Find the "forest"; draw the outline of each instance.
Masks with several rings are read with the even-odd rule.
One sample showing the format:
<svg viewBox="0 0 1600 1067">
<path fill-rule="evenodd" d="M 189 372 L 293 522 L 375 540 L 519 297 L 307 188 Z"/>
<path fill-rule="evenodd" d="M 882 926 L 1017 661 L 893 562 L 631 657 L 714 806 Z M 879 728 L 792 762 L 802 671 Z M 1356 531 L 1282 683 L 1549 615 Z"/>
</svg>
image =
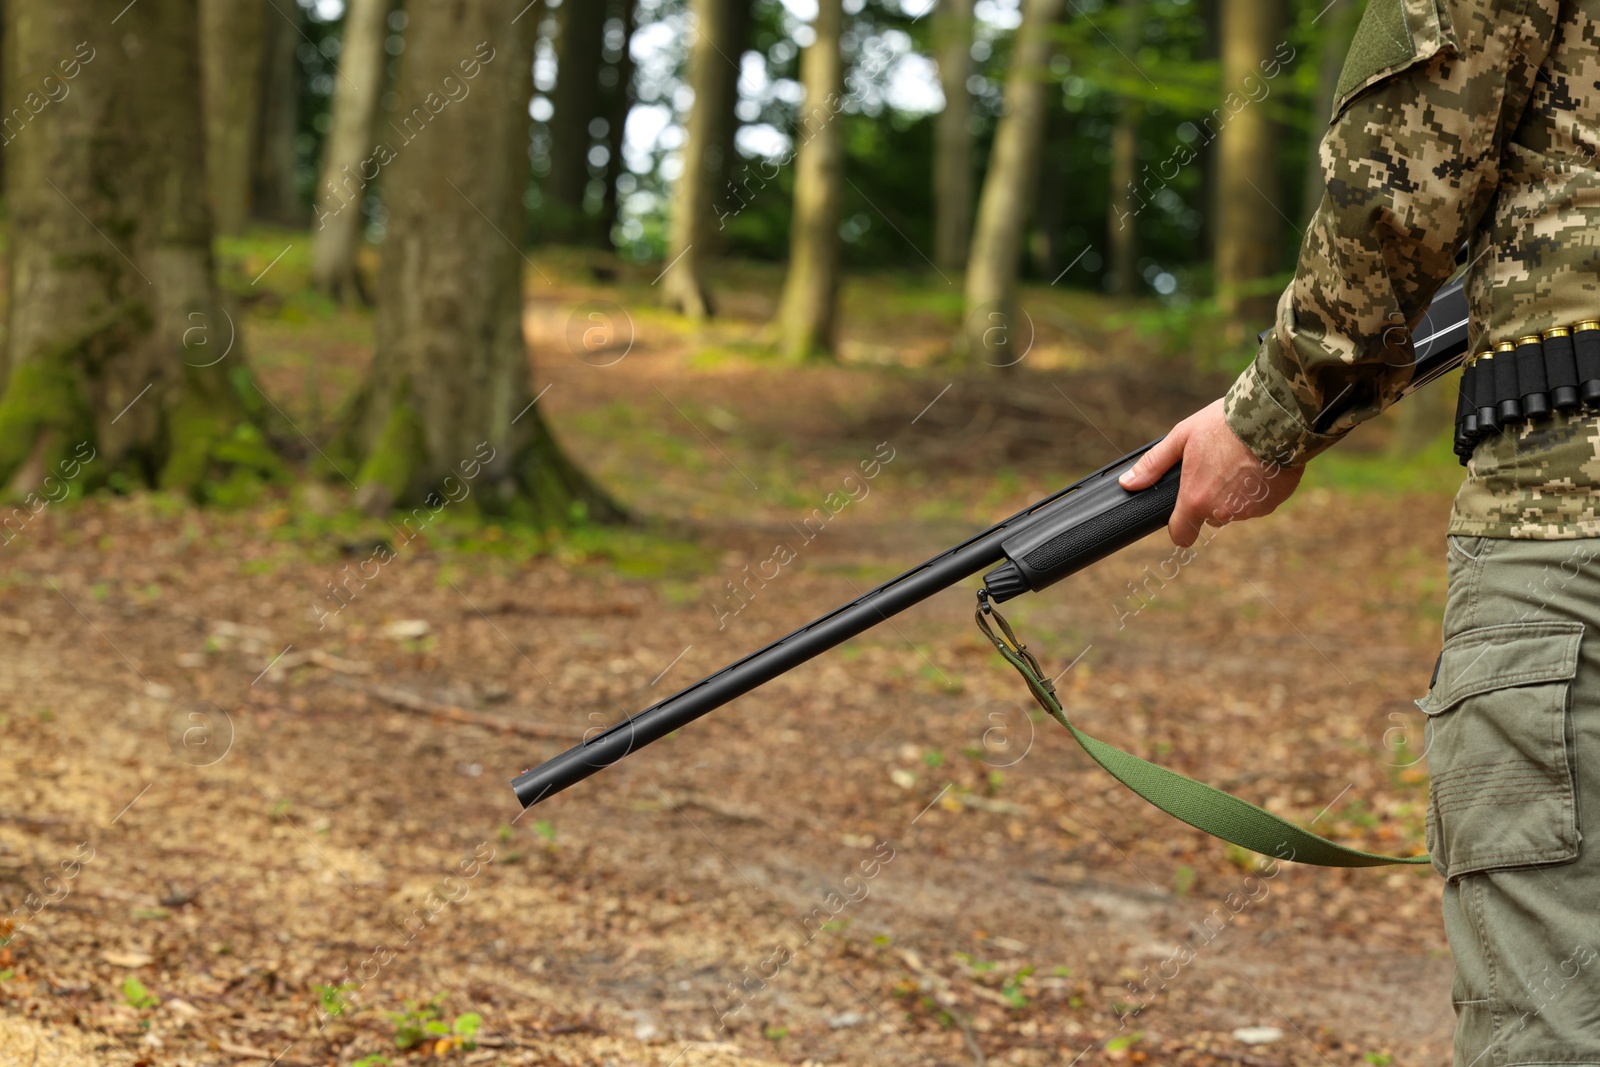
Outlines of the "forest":
<svg viewBox="0 0 1600 1067">
<path fill-rule="evenodd" d="M 0 1065 L 728 1064 L 1419 1064 L 1450 1055 L 1450 969 L 1430 870 L 1330 871 L 1273 862 L 1173 821 L 1120 788 L 1050 721 L 971 623 L 976 579 L 945 591 L 535 808 L 521 809 L 509 779 L 1150 440 L 1222 393 L 1255 353 L 1323 191 L 1319 148 L 1364 4 L 1350 0 L 3 0 L 0 4 L 0 552 Z M 1444 614 L 1443 524 L 1458 479 L 1448 385 L 1422 391 L 1311 465 L 1298 495 L 1275 517 L 1206 534 L 1184 556 L 1155 536 L 1008 610 L 1085 730 L 1357 848 L 1419 854 L 1428 792 L 1419 711 Z"/>
</svg>

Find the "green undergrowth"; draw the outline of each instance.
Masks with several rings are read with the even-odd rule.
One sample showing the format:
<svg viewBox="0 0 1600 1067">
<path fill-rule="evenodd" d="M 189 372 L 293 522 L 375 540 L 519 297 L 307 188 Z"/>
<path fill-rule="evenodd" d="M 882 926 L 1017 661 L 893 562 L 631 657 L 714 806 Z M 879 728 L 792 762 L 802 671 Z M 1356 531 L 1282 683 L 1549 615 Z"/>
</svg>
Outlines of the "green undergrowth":
<svg viewBox="0 0 1600 1067">
<path fill-rule="evenodd" d="M 486 517 L 464 509 L 451 514 L 450 505 L 423 523 L 414 512 L 397 511 L 378 519 L 350 506 L 309 506 L 303 499 L 282 501 L 271 524 L 271 537 L 330 557 L 372 551 L 380 542 L 388 545 L 398 558 L 422 552 L 456 565 L 479 561 L 523 565 L 540 558 L 551 558 L 567 566 L 599 565 L 621 576 L 639 578 L 692 578 L 715 571 L 718 556 L 677 531 L 653 525 L 615 526 L 582 523 L 566 529 L 542 530 L 529 525 Z"/>
<path fill-rule="evenodd" d="M 1449 439 L 1441 436 L 1425 448 L 1410 456 L 1398 456 L 1384 452 L 1363 452 L 1338 446 L 1322 454 L 1308 464 L 1300 491 L 1323 488 L 1342 493 L 1417 496 L 1453 496 L 1464 477 L 1465 470 L 1452 452 Z"/>
</svg>

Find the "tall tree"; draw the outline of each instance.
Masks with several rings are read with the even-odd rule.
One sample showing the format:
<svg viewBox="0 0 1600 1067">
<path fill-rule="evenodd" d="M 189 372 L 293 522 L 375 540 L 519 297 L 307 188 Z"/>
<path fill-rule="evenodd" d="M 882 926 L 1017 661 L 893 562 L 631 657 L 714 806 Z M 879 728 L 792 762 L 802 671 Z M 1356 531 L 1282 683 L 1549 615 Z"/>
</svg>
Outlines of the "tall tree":
<svg viewBox="0 0 1600 1067">
<path fill-rule="evenodd" d="M 690 82 L 695 97 L 687 120 L 681 171 L 674 188 L 667 254 L 670 266 L 663 279 L 665 304 L 694 319 L 712 315 L 713 305 L 704 280 L 705 265 L 712 252 L 716 232 L 715 208 L 724 191 L 722 187 L 729 149 L 738 74 L 740 7 L 750 0 L 690 0 L 689 17 L 694 25 L 690 55 Z"/>
<path fill-rule="evenodd" d="M 974 0 L 940 0 L 934 24 L 934 49 L 945 106 L 936 120 L 934 174 L 935 214 L 935 262 L 940 268 L 956 270 L 966 265 L 972 229 L 974 189 L 973 137 L 971 128 L 972 96 L 967 85 L 975 70 L 972 57 Z"/>
<path fill-rule="evenodd" d="M 832 355 L 835 347 L 837 294 L 839 283 L 839 228 L 842 199 L 844 148 L 840 114 L 843 68 L 841 41 L 844 18 L 841 0 L 818 0 L 818 11 L 813 26 L 814 39 L 801 56 L 801 78 L 805 91 L 804 112 L 795 133 L 797 152 L 790 237 L 790 259 L 778 311 L 779 351 L 790 361 L 804 361 Z"/>
<path fill-rule="evenodd" d="M 606 144 L 605 190 L 597 232 L 598 244 L 609 247 L 612 243 L 612 234 L 619 216 L 618 181 L 624 169 L 623 153 L 627 118 L 635 101 L 634 68 L 630 46 L 637 22 L 636 0 L 612 0 L 606 26 L 606 54 L 611 54 L 613 32 L 620 40 L 614 58 L 600 73 L 606 125 Z"/>
<path fill-rule="evenodd" d="M 265 19 L 269 14 L 265 0 L 200 0 L 201 59 L 206 130 L 206 162 L 209 191 L 217 233 L 232 235 L 242 233 L 249 221 L 252 201 L 251 179 L 258 129 L 255 120 L 259 108 L 264 58 Z"/>
<path fill-rule="evenodd" d="M 252 178 L 254 214 L 265 221 L 297 226 L 305 222 L 305 212 L 296 182 L 301 73 L 296 53 L 304 39 L 302 35 L 303 11 L 298 3 L 268 0 L 269 9 L 264 26 L 262 84 L 259 96 L 258 129 Z"/>
<path fill-rule="evenodd" d="M 339 301 L 367 300 L 357 266 L 357 253 L 364 226 L 363 204 L 367 187 L 379 176 L 379 160 L 375 153 L 374 129 L 383 89 L 387 55 L 385 45 L 391 0 L 348 0 L 339 59 L 340 76 L 335 83 L 331 119 L 317 191 L 313 237 L 312 281 L 319 290 Z"/>
<path fill-rule="evenodd" d="M 732 194 L 740 182 L 750 176 L 746 162 L 737 149 L 737 136 L 743 124 L 738 115 L 740 74 L 743 55 L 749 49 L 754 25 L 753 0 L 732 0 L 726 7 L 727 28 L 720 36 L 729 64 L 730 76 L 719 81 L 719 94 L 716 103 L 716 125 L 720 140 L 710 161 L 715 172 L 712 183 L 714 212 L 725 212 L 739 203 Z M 721 220 L 712 243 L 719 255 L 726 251 L 731 236 Z"/>
<path fill-rule="evenodd" d="M 73 106 L 50 109 L 7 146 L 6 201 L 11 218 L 7 251 L 8 317 L 0 414 L 0 482 L 13 492 L 34 490 L 67 464 L 93 456 L 90 481 L 112 474 L 202 496 L 217 480 L 273 473 L 278 467 L 236 388 L 241 355 L 214 283 L 205 169 L 197 0 L 144 0 L 123 12 L 115 33 L 105 33 L 105 9 L 93 0 L 24 4 L 6 3 L 6 98 L 18 101 L 35 88 L 39 71 L 53 71 L 72 84 Z"/>
<path fill-rule="evenodd" d="M 1022 21 L 1014 41 L 1014 59 L 1004 87 L 1004 113 L 996 130 L 989 169 L 980 198 L 966 280 L 965 348 L 970 355 L 996 365 L 1010 366 L 1022 357 L 1015 347 L 1018 341 L 1016 293 L 1024 233 L 1036 183 L 1047 111 L 1053 86 L 1048 65 L 1054 46 L 1054 31 L 1064 0 L 1024 0 Z"/>
<path fill-rule="evenodd" d="M 1138 289 L 1138 205 L 1141 201 L 1135 195 L 1135 184 L 1138 178 L 1140 126 L 1144 111 L 1142 104 L 1136 97 L 1124 96 L 1121 101 L 1112 137 L 1111 202 L 1108 217 L 1108 258 L 1107 287 L 1114 293 L 1131 294 Z M 1120 0 L 1122 23 L 1119 35 L 1119 48 L 1132 63 L 1141 40 L 1143 11 L 1142 0 Z"/>
<path fill-rule="evenodd" d="M 1228 118 L 1218 137 L 1215 264 L 1216 285 L 1221 308 L 1238 338 L 1268 323 L 1277 299 L 1268 281 L 1282 266 L 1282 200 L 1275 126 L 1267 107 L 1247 102 Z M 1261 81 L 1260 64 L 1274 53 L 1284 36 L 1284 0 L 1222 0 L 1220 25 L 1224 108 L 1228 108 L 1227 98 L 1244 98 L 1247 84 Z"/>
<path fill-rule="evenodd" d="M 565 0 L 557 10 L 558 35 L 555 44 L 557 59 L 556 84 L 550 100 L 554 111 L 549 121 L 550 169 L 543 183 L 543 211 L 550 232 L 561 239 L 574 240 L 584 228 L 584 202 L 590 178 L 589 152 L 594 139 L 591 127 L 596 118 L 604 118 L 600 79 L 606 6 L 601 0 Z"/>
<path fill-rule="evenodd" d="M 522 325 L 524 257 L 520 247 L 528 167 L 529 119 L 534 24 L 526 18 L 508 26 L 507 5 L 496 0 L 409 4 L 410 18 L 395 91 L 410 141 L 398 142 L 384 179 L 388 227 L 382 250 L 374 364 L 351 409 L 337 451 L 361 458 L 356 480 L 362 505 L 377 512 L 393 504 L 436 504 L 464 486 L 481 508 L 518 514 L 544 526 L 565 525 L 583 513 L 595 520 L 617 519 L 621 511 L 562 453 L 536 407 Z M 470 87 L 431 114 L 446 81 Z"/>
</svg>

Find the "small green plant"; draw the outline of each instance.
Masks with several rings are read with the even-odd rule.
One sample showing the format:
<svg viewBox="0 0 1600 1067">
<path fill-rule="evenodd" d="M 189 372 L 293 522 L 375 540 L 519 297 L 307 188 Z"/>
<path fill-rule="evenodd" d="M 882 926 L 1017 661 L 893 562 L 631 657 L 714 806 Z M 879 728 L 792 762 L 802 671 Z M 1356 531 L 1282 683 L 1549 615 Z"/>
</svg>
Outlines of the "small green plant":
<svg viewBox="0 0 1600 1067">
<path fill-rule="evenodd" d="M 534 823 L 533 829 L 535 833 L 553 845 L 556 839 L 556 831 L 552 824 L 546 820 L 539 820 Z"/>
<path fill-rule="evenodd" d="M 347 994 L 354 991 L 357 987 L 346 982 L 336 985 L 317 985 L 313 987 L 318 996 L 324 1015 L 329 1016 L 341 1015 L 353 1005 Z"/>
<path fill-rule="evenodd" d="M 1014 974 L 1005 978 L 1002 984 L 1001 993 L 1014 1009 L 1022 1009 L 1027 1007 L 1029 1002 L 1022 988 L 1024 982 L 1035 970 L 1030 964 L 1021 968 Z"/>
<path fill-rule="evenodd" d="M 471 1050 L 476 1049 L 475 1035 L 482 1025 L 482 1017 L 476 1012 L 463 1013 L 449 1023 L 444 1022 L 440 1007 L 447 994 L 440 994 L 425 1002 L 407 1001 L 403 1012 L 384 1012 L 394 1024 L 394 1040 L 397 1048 L 404 1050 L 432 1043 L 434 1055 L 445 1056 L 454 1049 Z"/>
<path fill-rule="evenodd" d="M 1174 872 L 1174 891 L 1177 896 L 1186 896 L 1192 889 L 1196 880 L 1196 872 L 1191 866 L 1179 864 Z"/>
<path fill-rule="evenodd" d="M 390 1063 L 388 1058 L 378 1054 L 372 1054 L 360 1058 L 360 1059 L 353 1061 L 350 1067 L 384 1067 Z"/>
<path fill-rule="evenodd" d="M 1373 1052 L 1369 1052 L 1364 1055 L 1364 1061 L 1376 1067 L 1389 1067 L 1393 1062 L 1393 1058 L 1390 1054 Z"/>
<path fill-rule="evenodd" d="M 126 1003 L 137 1010 L 144 1010 L 154 1008 L 160 1004 L 159 998 L 152 994 L 143 983 L 136 978 L 131 976 L 124 981 L 122 992 Z"/>
<path fill-rule="evenodd" d="M 1143 1034 L 1137 1032 L 1132 1034 L 1119 1036 L 1108 1041 L 1104 1047 L 1108 1052 L 1118 1052 L 1126 1050 L 1142 1039 Z"/>
<path fill-rule="evenodd" d="M 789 1030 L 785 1027 L 779 1026 L 769 1026 L 764 1028 L 763 1033 L 766 1039 L 775 1043 L 780 1041 L 789 1034 Z"/>
<path fill-rule="evenodd" d="M 921 756 L 921 760 L 927 767 L 936 769 L 944 765 L 945 759 L 944 754 L 939 749 L 928 749 L 923 752 Z"/>
</svg>

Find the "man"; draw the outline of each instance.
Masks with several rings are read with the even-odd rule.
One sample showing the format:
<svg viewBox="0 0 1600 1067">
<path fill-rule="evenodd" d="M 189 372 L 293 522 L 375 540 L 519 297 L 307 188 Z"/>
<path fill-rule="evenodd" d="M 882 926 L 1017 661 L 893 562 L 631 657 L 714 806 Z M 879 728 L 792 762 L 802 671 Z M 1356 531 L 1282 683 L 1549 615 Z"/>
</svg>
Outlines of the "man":
<svg viewBox="0 0 1600 1067">
<path fill-rule="evenodd" d="M 1127 489 L 1145 488 L 1181 457 L 1184 483 L 1169 531 L 1176 544 L 1192 544 L 1201 526 L 1267 514 L 1294 491 L 1303 464 L 1398 398 L 1413 357 L 1407 335 L 1467 244 L 1473 353 L 1543 334 L 1546 342 L 1600 314 L 1600 0 L 1370 0 L 1339 83 L 1337 106 L 1320 154 L 1328 188 L 1301 248 L 1296 277 L 1279 302 L 1276 327 L 1226 397 L 1183 421 L 1122 479 Z M 1456 1065 L 1600 1064 L 1600 847 L 1581 846 L 1582 834 L 1600 835 L 1600 642 L 1586 632 L 1600 622 L 1600 421 L 1592 408 L 1510 423 L 1477 443 L 1448 525 L 1449 589 L 1439 670 L 1425 700 L 1431 778 L 1428 842 L 1434 865 L 1447 879 L 1442 908 L 1455 961 Z M 1342 412 L 1323 428 L 1323 411 Z"/>
</svg>

